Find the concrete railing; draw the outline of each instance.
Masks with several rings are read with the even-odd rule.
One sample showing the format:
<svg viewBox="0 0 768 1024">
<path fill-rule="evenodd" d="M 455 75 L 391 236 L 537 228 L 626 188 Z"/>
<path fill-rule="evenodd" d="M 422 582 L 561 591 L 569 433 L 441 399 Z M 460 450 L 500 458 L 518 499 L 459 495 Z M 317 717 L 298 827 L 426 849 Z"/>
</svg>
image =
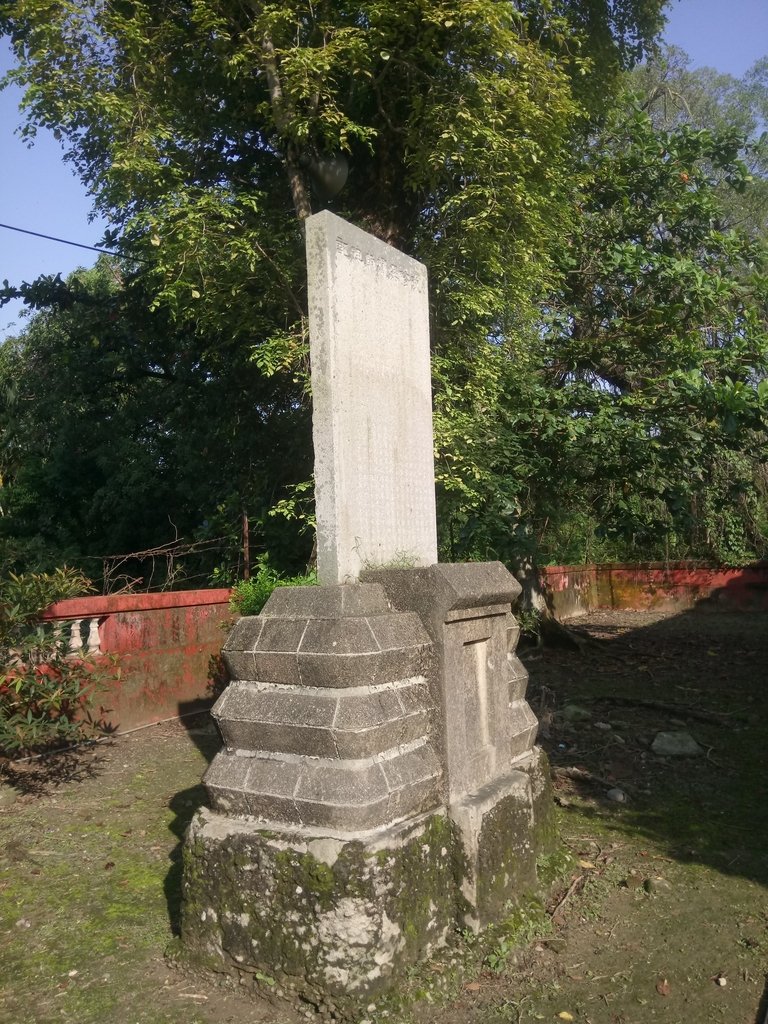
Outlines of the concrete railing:
<svg viewBox="0 0 768 1024">
<path fill-rule="evenodd" d="M 580 616 L 598 609 L 680 611 L 695 608 L 721 608 L 725 610 L 768 610 L 768 563 L 757 563 L 740 568 L 726 568 L 686 562 L 671 563 L 605 564 L 574 566 L 551 566 L 540 569 L 540 578 L 549 603 L 556 616 L 563 620 Z"/>
<path fill-rule="evenodd" d="M 225 627 L 236 619 L 229 607 L 229 589 L 144 594 L 116 595 L 70 599 L 48 607 L 43 617 L 73 657 L 88 655 L 102 661 L 105 687 L 98 697 L 106 718 L 118 731 L 154 722 L 201 707 L 211 700 L 221 672 L 220 652 L 226 636 Z M 542 584 L 554 613 L 561 619 L 574 618 L 598 609 L 682 611 L 696 606 L 768 611 L 768 562 L 735 569 L 680 563 L 662 564 L 648 563 L 639 565 L 598 565 L 546 567 L 540 570 Z"/>
<path fill-rule="evenodd" d="M 229 589 L 101 596 L 70 599 L 50 606 L 43 615 L 44 621 L 51 622 L 54 634 L 73 657 L 91 655 L 102 663 L 104 687 L 98 696 L 106 720 L 119 730 L 159 721 L 201 706 L 212 697 L 218 669 L 218 657 L 226 635 L 224 627 L 234 619 L 229 607 Z"/>
<path fill-rule="evenodd" d="M 91 616 L 69 619 L 55 619 L 50 622 L 55 644 L 65 647 L 68 654 L 73 657 L 84 656 L 96 656 L 102 653 L 100 643 L 100 625 L 104 620 L 104 616 Z"/>
</svg>

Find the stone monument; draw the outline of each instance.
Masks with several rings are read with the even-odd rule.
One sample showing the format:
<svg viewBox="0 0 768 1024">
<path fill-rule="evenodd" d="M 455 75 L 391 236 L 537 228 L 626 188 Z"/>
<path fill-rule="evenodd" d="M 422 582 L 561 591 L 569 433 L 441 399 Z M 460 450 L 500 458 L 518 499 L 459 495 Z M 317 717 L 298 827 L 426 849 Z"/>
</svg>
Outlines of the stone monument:
<svg viewBox="0 0 768 1024">
<path fill-rule="evenodd" d="M 233 680 L 213 709 L 225 744 L 203 778 L 212 806 L 196 813 L 185 842 L 182 941 L 188 960 L 238 977 L 280 997 L 344 1017 L 386 991 L 403 971 L 464 927 L 481 928 L 538 888 L 537 858 L 551 850 L 555 841 L 543 754 L 534 747 L 536 721 L 525 699 L 526 673 L 514 652 L 519 631 L 510 609 L 520 587 L 501 564 L 437 564 L 426 270 L 422 265 L 326 211 L 307 220 L 307 242 L 320 587 L 276 589 L 259 616 L 239 620 L 223 650 Z"/>
<path fill-rule="evenodd" d="M 321 586 L 356 582 L 362 567 L 403 561 L 425 567 L 437 562 L 427 275 L 425 266 L 326 211 L 306 222 L 312 379 L 318 576 Z"/>
</svg>

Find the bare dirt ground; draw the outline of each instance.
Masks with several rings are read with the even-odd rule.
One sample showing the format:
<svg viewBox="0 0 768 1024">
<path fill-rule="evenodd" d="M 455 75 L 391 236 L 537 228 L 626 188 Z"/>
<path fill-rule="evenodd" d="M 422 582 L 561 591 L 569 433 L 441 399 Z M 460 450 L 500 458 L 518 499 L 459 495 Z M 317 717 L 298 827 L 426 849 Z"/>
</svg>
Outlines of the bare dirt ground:
<svg viewBox="0 0 768 1024">
<path fill-rule="evenodd" d="M 763 1024 L 768 1008 L 768 615 L 678 614 L 596 614 L 575 625 L 588 642 L 582 652 L 528 648 L 523 655 L 531 674 L 530 701 L 542 720 L 542 741 L 550 754 L 563 837 L 573 856 L 573 868 L 541 911 L 516 920 L 516 929 L 487 948 L 457 936 L 465 965 L 462 972 L 447 957 L 405 979 L 402 993 L 419 997 L 405 1009 L 381 1007 L 366 1019 L 394 1024 L 493 1024 L 572 1020 L 590 1024 L 695 1023 Z M 205 797 L 198 780 L 219 742 L 204 717 L 155 727 L 55 759 L 57 774 L 44 776 L 35 763 L 6 768 L 0 805 L 0 1023 L 33 1024 L 109 1022 L 115 1024 L 293 1024 L 294 1016 L 205 978 L 183 976 L 167 955 L 178 922 L 180 841 L 192 813 Z M 702 748 L 696 757 L 662 757 L 651 749 L 658 732 L 688 732 Z"/>
</svg>

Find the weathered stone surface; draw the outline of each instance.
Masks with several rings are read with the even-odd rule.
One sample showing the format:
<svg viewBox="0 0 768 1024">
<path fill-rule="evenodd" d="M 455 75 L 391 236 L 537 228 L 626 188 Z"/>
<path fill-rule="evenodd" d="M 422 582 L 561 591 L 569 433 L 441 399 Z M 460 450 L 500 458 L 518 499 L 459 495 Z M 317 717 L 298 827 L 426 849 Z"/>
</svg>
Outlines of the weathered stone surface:
<svg viewBox="0 0 768 1024">
<path fill-rule="evenodd" d="M 508 638 L 508 651 L 512 656 L 516 650 L 519 640 L 521 630 L 519 625 L 513 616 L 508 622 L 507 632 Z"/>
<path fill-rule="evenodd" d="M 651 745 L 651 751 L 660 756 L 699 756 L 705 753 L 703 749 L 690 734 L 684 731 L 662 732 L 657 734 Z"/>
<path fill-rule="evenodd" d="M 214 714 L 226 746 L 231 751 L 269 751 L 320 757 L 357 758 L 367 757 L 419 739 L 429 732 L 430 697 L 424 677 L 416 677 L 376 687 L 366 687 L 360 691 L 297 687 L 244 681 L 233 681 L 214 707 Z"/>
<path fill-rule="evenodd" d="M 226 746 L 231 750 L 275 751 L 316 756 L 335 756 L 336 750 L 332 728 L 337 709 L 337 700 L 334 693 L 308 692 L 291 687 L 283 687 L 235 680 L 216 704 L 215 713 Z"/>
<path fill-rule="evenodd" d="M 464 906 L 458 884 L 462 859 L 454 825 L 439 815 L 347 841 L 332 840 L 261 831 L 251 822 L 230 820 L 203 810 L 192 821 L 184 851 L 182 942 L 187 962 L 230 973 L 270 996 L 284 997 L 301 1007 L 324 1004 L 342 1019 L 360 1020 L 367 1003 L 392 985 L 405 971 L 447 940 Z"/>
<path fill-rule="evenodd" d="M 433 680 L 434 703 L 442 710 L 438 740 L 445 760 L 445 797 L 449 805 L 507 775 L 513 760 L 527 754 L 534 746 L 537 722 L 524 698 L 528 674 L 513 653 L 519 630 L 510 609 L 521 588 L 501 562 L 458 565 L 437 565 L 421 569 L 366 571 L 364 580 L 380 582 L 391 605 L 399 611 L 416 611 L 434 643 L 438 664 Z"/>
<path fill-rule="evenodd" d="M 389 788 L 380 763 L 342 762 L 327 761 L 321 765 L 304 764 L 295 795 L 296 806 L 302 823 L 342 830 L 372 829 L 388 823 Z"/>
<path fill-rule="evenodd" d="M 375 584 L 355 584 L 351 585 L 328 585 L 320 587 L 279 587 L 273 591 L 262 611 L 262 616 L 284 616 L 312 618 L 331 618 L 364 617 L 389 612 L 389 607 L 382 587 Z"/>
<path fill-rule="evenodd" d="M 441 775 L 441 767 L 435 751 L 428 744 L 422 744 L 397 757 L 386 759 L 381 762 L 382 769 L 390 792 L 402 791 L 406 795 L 410 794 L 412 787 L 426 780 L 433 782 Z"/>
<path fill-rule="evenodd" d="M 520 699 L 509 706 L 509 714 L 508 723 L 510 730 L 509 737 L 510 755 L 513 760 L 528 753 L 533 749 L 538 729 L 538 721 L 526 700 Z"/>
<path fill-rule="evenodd" d="M 508 774 L 451 806 L 451 817 L 459 826 L 468 863 L 471 867 L 464 876 L 462 888 L 467 904 L 464 924 L 477 930 L 503 918 L 510 907 L 524 903 L 527 898 L 541 892 L 553 880 L 565 858 L 557 832 L 548 763 L 544 752 L 536 748 Z"/>
<path fill-rule="evenodd" d="M 254 818 L 268 819 L 274 822 L 291 825 L 295 823 L 298 817 L 294 796 L 303 772 L 303 766 L 300 762 L 274 758 L 251 757 L 242 759 L 248 761 L 248 770 L 244 787 L 244 793 L 249 815 Z M 237 755 L 219 754 L 218 758 Z M 222 810 L 218 804 L 214 804 L 217 810 Z"/>
<path fill-rule="evenodd" d="M 515 654 L 508 654 L 509 703 L 511 704 L 524 698 L 527 690 L 528 680 L 528 673 L 521 661 Z"/>
<path fill-rule="evenodd" d="M 363 654 L 380 649 L 367 618 L 327 618 L 308 621 L 302 635 L 299 649 L 302 654 L 319 654 L 334 655 Z"/>
<path fill-rule="evenodd" d="M 266 682 L 283 683 L 294 683 L 297 677 L 298 666 L 296 654 L 307 626 L 307 620 L 303 618 L 264 618 L 262 628 L 258 639 L 253 648 L 253 666 L 254 674 L 251 678 Z M 230 654 L 234 647 L 234 642 L 225 653 L 225 659 L 229 666 Z"/>
<path fill-rule="evenodd" d="M 382 756 L 343 760 L 333 755 L 328 757 L 282 754 L 222 752 L 215 757 L 204 778 L 214 810 L 231 815 L 256 817 L 265 822 L 329 828 L 335 835 L 382 827 L 402 817 L 433 810 L 440 804 L 439 786 L 442 770 L 439 759 L 431 746 L 422 737 L 405 746 L 392 749 Z"/>
<path fill-rule="evenodd" d="M 520 592 L 520 585 L 501 562 L 481 563 L 440 563 L 424 569 L 369 569 L 361 572 L 361 582 L 381 583 L 392 608 L 403 611 L 416 611 L 433 640 L 439 640 L 442 629 L 451 612 L 485 608 L 502 604 L 507 611 Z M 513 629 L 517 624 L 510 618 L 508 625 Z"/>
<path fill-rule="evenodd" d="M 222 652 L 233 679 L 331 688 L 377 684 L 424 674 L 430 671 L 431 639 L 416 613 L 389 611 L 381 587 L 374 585 L 356 585 L 325 588 L 278 588 L 270 598 L 261 616 L 238 620 Z M 340 617 L 340 608 L 353 608 L 356 612 L 373 609 L 375 614 Z M 320 599 L 327 588 L 331 594 L 330 607 L 323 615 Z"/>
<path fill-rule="evenodd" d="M 255 677 L 255 667 L 252 653 L 259 639 L 264 623 L 263 618 L 252 616 L 240 618 L 232 628 L 222 649 L 222 653 L 231 678 L 236 679 L 250 679 Z"/>
<path fill-rule="evenodd" d="M 413 565 L 428 565 L 437 561 L 427 283 L 426 267 L 324 210 L 306 221 L 318 552 L 318 576 L 322 585 L 354 581 L 365 564 L 386 564 L 405 557 Z"/>
<path fill-rule="evenodd" d="M 396 651 L 406 648 L 415 648 L 430 643 L 430 639 L 419 616 L 414 612 L 403 611 L 396 613 L 388 612 L 387 614 L 369 617 L 367 621 L 379 647 L 383 651 Z"/>
<path fill-rule="evenodd" d="M 230 756 L 220 752 L 214 759 L 205 774 L 205 783 L 211 802 L 221 813 L 242 816 L 250 814 L 246 784 L 249 764 L 247 759 Z"/>
</svg>

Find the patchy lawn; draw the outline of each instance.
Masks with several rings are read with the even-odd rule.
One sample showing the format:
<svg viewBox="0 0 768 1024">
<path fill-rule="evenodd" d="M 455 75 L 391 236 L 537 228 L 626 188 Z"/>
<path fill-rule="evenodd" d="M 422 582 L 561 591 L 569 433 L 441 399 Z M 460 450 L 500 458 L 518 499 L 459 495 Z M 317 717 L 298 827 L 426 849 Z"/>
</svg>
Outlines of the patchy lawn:
<svg viewBox="0 0 768 1024">
<path fill-rule="evenodd" d="M 698 1023 L 763 1024 L 768 968 L 768 804 L 766 793 L 768 730 L 768 616 L 701 614 L 668 615 L 598 614 L 577 624 L 590 641 L 582 653 L 531 649 L 523 653 L 531 674 L 530 701 L 541 718 L 552 763 L 563 836 L 574 857 L 574 869 L 539 916 L 517 921 L 523 947 L 502 938 L 483 950 L 461 938 L 463 973 L 448 956 L 415 974 L 403 987 L 422 997 L 407 1010 L 389 1009 L 388 1021 L 461 1024 L 574 1020 L 587 1024 Z M 24 796 L 0 808 L 0 1018 L 1 1024 L 48 1024 L 52 1022 L 130 1024 L 291 1024 L 296 1018 L 206 978 L 185 977 L 167 959 L 178 917 L 180 839 L 194 809 L 205 798 L 198 780 L 219 742 L 203 718 L 153 727 L 56 761 L 59 779 L 43 780 L 35 765 L 20 765 L 10 776 Z M 661 757 L 651 749 L 658 732 L 688 732 L 702 749 L 696 758 Z M 367 1019 L 385 1019 L 381 1009 Z"/>
</svg>

